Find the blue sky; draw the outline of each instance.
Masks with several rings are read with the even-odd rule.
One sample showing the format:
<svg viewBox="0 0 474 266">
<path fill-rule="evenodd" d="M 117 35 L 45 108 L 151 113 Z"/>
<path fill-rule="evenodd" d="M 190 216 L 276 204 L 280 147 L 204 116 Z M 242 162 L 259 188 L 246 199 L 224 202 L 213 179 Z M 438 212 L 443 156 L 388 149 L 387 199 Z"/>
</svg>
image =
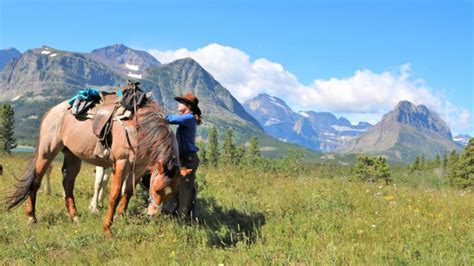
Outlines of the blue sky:
<svg viewBox="0 0 474 266">
<path fill-rule="evenodd" d="M 15 47 L 21 51 L 45 44 L 56 48 L 84 52 L 114 43 L 123 43 L 132 47 L 146 50 L 169 51 L 185 48 L 192 52 L 214 43 L 222 47 L 232 47 L 246 54 L 251 64 L 262 58 L 282 66 L 285 72 L 295 76 L 299 83 L 309 87 L 315 80 L 327 81 L 319 87 L 327 89 L 333 85 L 351 86 L 351 78 L 357 79 L 356 71 L 367 71 L 368 76 L 390 73 L 399 78 L 403 75 L 401 68 L 406 64 L 410 65 L 409 79 L 415 83 L 419 79 L 424 80 L 423 88 L 429 91 L 430 95 L 449 104 L 437 104 L 447 113 L 452 112 L 446 105 L 462 108 L 474 115 L 473 52 L 473 6 L 472 1 L 274 1 L 77 1 L 42 1 L 0 0 L 0 48 Z M 386 108 L 374 106 L 371 110 L 362 108 L 353 119 L 367 115 L 380 115 Z M 322 105 L 322 109 L 344 114 L 355 112 L 328 105 Z M 295 100 L 287 99 L 296 108 L 307 108 L 318 109 L 318 106 L 299 104 Z M 474 135 L 474 127 L 465 125 L 452 131 L 466 132 Z M 327 82 L 332 78 L 348 81 L 335 84 Z M 272 89 L 278 96 L 285 98 L 285 93 Z M 457 123 L 453 118 L 450 126 L 455 127 Z M 375 112 L 374 108 L 380 108 L 381 112 Z M 325 93 L 316 96 L 329 96 Z M 423 93 L 417 96 L 419 100 Z"/>
</svg>

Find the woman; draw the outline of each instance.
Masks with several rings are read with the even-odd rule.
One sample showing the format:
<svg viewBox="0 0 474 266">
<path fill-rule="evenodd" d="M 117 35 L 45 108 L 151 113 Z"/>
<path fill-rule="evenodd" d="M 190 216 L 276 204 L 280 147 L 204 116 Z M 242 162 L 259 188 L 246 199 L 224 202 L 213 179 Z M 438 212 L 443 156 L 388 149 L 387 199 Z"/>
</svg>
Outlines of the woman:
<svg viewBox="0 0 474 266">
<path fill-rule="evenodd" d="M 175 214 L 184 217 L 194 219 L 196 215 L 194 207 L 197 192 L 195 186 L 196 171 L 199 165 L 200 161 L 197 155 L 198 149 L 195 142 L 196 132 L 196 127 L 202 123 L 201 111 L 198 106 L 199 101 L 198 98 L 191 93 L 187 93 L 183 96 L 173 98 L 178 102 L 178 115 L 168 115 L 167 119 L 169 123 L 178 125 L 176 134 L 179 150 L 181 167 L 193 170 L 178 187 L 178 192 L 175 198 L 172 199 L 167 202 L 164 207 L 164 212 Z"/>
</svg>

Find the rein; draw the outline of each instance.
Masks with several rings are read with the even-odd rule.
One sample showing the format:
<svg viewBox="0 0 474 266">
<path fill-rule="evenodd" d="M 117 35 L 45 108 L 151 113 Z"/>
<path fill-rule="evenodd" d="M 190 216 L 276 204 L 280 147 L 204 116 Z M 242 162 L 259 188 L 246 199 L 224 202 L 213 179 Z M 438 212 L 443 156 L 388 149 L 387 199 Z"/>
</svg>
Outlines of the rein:
<svg viewBox="0 0 474 266">
<path fill-rule="evenodd" d="M 133 93 L 133 100 L 134 114 L 135 126 L 137 137 L 138 135 L 138 124 L 137 105 L 137 99 L 136 88 L 137 90 L 139 84 L 138 82 L 134 83 L 133 83 L 129 81 L 129 85 L 132 85 Z M 137 154 L 132 148 L 132 150 L 134 153 L 135 157 L 133 162 L 132 171 L 133 173 L 132 178 L 133 196 L 136 196 L 136 190 L 135 186 L 136 176 L 135 170 L 136 166 Z"/>
<path fill-rule="evenodd" d="M 154 200 L 152 196 L 149 196 L 148 201 L 150 203 L 157 209 L 162 209 L 162 205 L 158 205 L 155 200 Z"/>
</svg>

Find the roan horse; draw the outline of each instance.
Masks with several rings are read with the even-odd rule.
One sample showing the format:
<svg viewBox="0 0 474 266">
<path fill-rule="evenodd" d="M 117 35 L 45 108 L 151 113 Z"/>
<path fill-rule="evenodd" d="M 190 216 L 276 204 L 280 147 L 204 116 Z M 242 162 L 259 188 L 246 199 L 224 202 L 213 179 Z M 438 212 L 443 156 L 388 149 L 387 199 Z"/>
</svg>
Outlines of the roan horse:
<svg viewBox="0 0 474 266">
<path fill-rule="evenodd" d="M 113 171 L 109 196 L 109 209 L 103 225 L 105 235 L 111 235 L 110 228 L 112 224 L 116 209 L 120 201 L 122 184 L 126 179 L 131 180 L 133 176 L 141 178 L 147 170 L 151 172 L 150 199 L 157 206 L 172 195 L 178 185 L 179 180 L 191 171 L 186 169 L 179 169 L 178 155 L 175 145 L 175 137 L 164 116 L 161 106 L 155 102 L 148 100 L 144 106 L 138 109 L 131 119 L 113 122 L 110 134 L 112 141 L 110 148 L 110 155 L 106 158 L 100 158 L 94 153 L 98 139 L 92 130 L 92 123 L 91 119 L 79 120 L 68 111 L 69 104 L 65 101 L 51 108 L 44 116 L 41 123 L 38 145 L 35 155 L 27 170 L 22 177 L 18 179 L 14 191 L 5 198 L 8 211 L 27 199 L 26 212 L 29 223 L 36 223 L 35 206 L 37 193 L 43 177 L 52 161 L 59 152 L 63 152 L 64 159 L 62 168 L 66 207 L 70 218 L 74 221 L 78 221 L 78 217 L 73 194 L 75 180 L 81 168 L 81 160 L 97 166 L 112 167 Z M 133 193 L 132 189 L 127 189 L 121 200 L 121 205 L 118 211 L 119 215 L 125 212 L 130 198 Z"/>
</svg>

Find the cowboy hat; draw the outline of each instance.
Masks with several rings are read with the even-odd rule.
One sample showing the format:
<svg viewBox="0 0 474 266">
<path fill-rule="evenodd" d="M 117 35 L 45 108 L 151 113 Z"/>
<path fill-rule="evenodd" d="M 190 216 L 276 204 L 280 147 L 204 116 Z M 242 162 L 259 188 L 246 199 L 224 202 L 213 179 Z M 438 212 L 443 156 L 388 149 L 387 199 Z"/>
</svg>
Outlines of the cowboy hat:
<svg viewBox="0 0 474 266">
<path fill-rule="evenodd" d="M 173 97 L 178 102 L 188 104 L 191 108 L 192 112 L 197 115 L 201 115 L 201 111 L 199 107 L 198 106 L 199 101 L 197 97 L 192 94 L 192 93 L 189 92 L 182 96 Z"/>
</svg>

